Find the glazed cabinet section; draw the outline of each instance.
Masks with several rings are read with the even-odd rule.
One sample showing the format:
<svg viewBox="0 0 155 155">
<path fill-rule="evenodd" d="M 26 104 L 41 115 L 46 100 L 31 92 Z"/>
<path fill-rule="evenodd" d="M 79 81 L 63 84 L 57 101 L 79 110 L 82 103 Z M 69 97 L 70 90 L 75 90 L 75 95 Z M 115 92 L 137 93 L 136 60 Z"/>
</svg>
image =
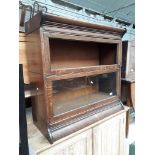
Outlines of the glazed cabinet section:
<svg viewBox="0 0 155 155">
<path fill-rule="evenodd" d="M 114 71 L 114 73 L 101 74 L 97 75 L 80 77 L 76 78 L 72 78 L 61 80 L 56 80 L 52 81 L 53 95 L 52 93 L 53 99 L 53 111 L 50 112 L 55 116 L 57 116 L 67 112 L 72 111 L 81 107 L 89 106 L 95 104 L 93 103 L 99 102 L 103 100 L 111 98 L 115 96 L 116 96 L 116 75 L 117 75 Z"/>
</svg>

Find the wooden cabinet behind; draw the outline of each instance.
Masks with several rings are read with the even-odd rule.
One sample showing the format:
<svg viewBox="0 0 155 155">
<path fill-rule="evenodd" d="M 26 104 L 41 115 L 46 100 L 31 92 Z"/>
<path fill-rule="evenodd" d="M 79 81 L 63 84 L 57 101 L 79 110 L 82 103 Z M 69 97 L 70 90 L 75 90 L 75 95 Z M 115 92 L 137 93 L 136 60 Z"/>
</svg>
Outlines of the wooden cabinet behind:
<svg viewBox="0 0 155 155">
<path fill-rule="evenodd" d="M 28 47 L 26 37 L 28 37 L 24 34 L 26 33 L 21 33 L 20 31 L 19 36 L 19 64 L 23 64 L 23 70 L 24 78 L 24 82 L 25 84 L 29 84 L 30 83 L 29 72 L 28 61 L 26 53 L 27 47 L 26 49 L 27 45 Z"/>
<path fill-rule="evenodd" d="M 133 41 L 123 41 L 122 46 L 122 73 L 121 90 L 121 99 L 124 104 L 131 108 L 132 107 L 133 107 L 135 111 L 135 40 L 131 40 Z M 129 125 L 130 119 L 130 111 L 129 109 L 127 116 L 128 114 L 127 123 L 127 127 L 126 136 L 128 136 Z"/>
<path fill-rule="evenodd" d="M 135 80 L 135 40 L 131 41 L 123 41 L 122 44 L 122 78 L 130 79 L 131 80 Z"/>
</svg>

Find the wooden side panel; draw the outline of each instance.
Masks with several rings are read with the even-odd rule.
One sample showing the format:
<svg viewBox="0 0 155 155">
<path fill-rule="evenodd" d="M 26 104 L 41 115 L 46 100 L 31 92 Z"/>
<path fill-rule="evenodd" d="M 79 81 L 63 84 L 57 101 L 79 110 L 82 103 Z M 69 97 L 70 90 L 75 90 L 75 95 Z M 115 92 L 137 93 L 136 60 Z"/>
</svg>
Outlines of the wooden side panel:
<svg viewBox="0 0 155 155">
<path fill-rule="evenodd" d="M 48 84 L 47 86 L 46 81 L 43 81 L 43 75 L 39 74 L 37 75 L 37 79 L 35 78 L 36 79 L 35 82 L 31 82 L 31 85 L 33 89 L 35 92 L 33 96 L 31 96 L 32 106 L 32 108 L 33 120 L 35 124 L 43 134 L 44 136 L 48 137 L 48 107 L 47 94 Z M 34 74 L 36 73 L 32 73 L 30 74 Z"/>
<path fill-rule="evenodd" d="M 28 35 L 26 35 L 25 42 L 25 46 L 22 55 L 24 54 L 26 62 L 28 67 L 28 71 L 29 83 L 31 86 L 31 88 L 34 93 L 32 97 L 32 108 L 33 118 L 34 122 L 41 131 L 45 136 L 48 136 L 48 131 L 47 133 L 48 127 L 48 103 L 47 97 L 48 95 L 48 90 L 50 93 L 48 86 L 47 81 L 43 79 L 45 78 L 43 72 L 43 66 L 45 62 L 44 61 L 42 53 L 42 45 L 41 36 L 42 32 L 39 30 L 36 31 Z M 22 42 L 25 40 L 21 40 Z"/>
<path fill-rule="evenodd" d="M 50 150 L 50 148 L 44 151 L 37 154 L 38 155 L 92 155 L 92 129 L 90 129 L 73 137 L 62 142 L 57 145 L 53 146 Z"/>
<path fill-rule="evenodd" d="M 121 115 L 115 117 L 110 120 L 107 121 L 93 128 L 93 154 L 96 155 L 124 155 L 125 130 L 125 114 L 121 114 Z"/>
</svg>

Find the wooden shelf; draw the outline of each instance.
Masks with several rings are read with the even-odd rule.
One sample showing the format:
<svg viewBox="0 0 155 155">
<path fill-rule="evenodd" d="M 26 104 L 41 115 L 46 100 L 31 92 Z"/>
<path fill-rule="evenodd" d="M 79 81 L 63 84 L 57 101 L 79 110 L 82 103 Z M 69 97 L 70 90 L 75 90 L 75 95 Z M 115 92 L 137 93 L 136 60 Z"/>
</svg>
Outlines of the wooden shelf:
<svg viewBox="0 0 155 155">
<path fill-rule="evenodd" d="M 88 76 L 99 74 L 105 73 L 116 72 L 120 69 L 120 66 L 117 64 L 113 64 L 115 65 L 104 65 L 94 66 L 84 67 L 68 68 L 52 68 L 51 71 L 51 75 L 47 77 L 47 79 L 54 80 L 66 79 L 71 78 L 79 77 Z"/>
</svg>

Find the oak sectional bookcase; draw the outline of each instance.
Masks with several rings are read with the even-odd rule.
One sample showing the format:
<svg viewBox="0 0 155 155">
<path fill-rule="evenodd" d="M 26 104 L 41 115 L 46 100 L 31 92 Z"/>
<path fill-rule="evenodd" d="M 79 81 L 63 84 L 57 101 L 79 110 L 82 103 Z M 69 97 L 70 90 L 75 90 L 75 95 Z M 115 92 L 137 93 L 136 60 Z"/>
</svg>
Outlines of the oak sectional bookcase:
<svg viewBox="0 0 155 155">
<path fill-rule="evenodd" d="M 122 43 L 121 38 L 126 31 L 122 29 L 99 25 L 68 19 L 47 14 L 38 13 L 25 23 L 26 32 L 29 39 L 29 44 L 33 43 L 31 50 L 28 46 L 26 52 L 28 62 L 31 85 L 36 92 L 32 99 L 33 120 L 42 133 L 49 139 L 51 143 L 66 136 L 90 125 L 104 118 L 122 110 L 124 108 L 120 99 L 121 62 L 122 48 Z"/>
</svg>

